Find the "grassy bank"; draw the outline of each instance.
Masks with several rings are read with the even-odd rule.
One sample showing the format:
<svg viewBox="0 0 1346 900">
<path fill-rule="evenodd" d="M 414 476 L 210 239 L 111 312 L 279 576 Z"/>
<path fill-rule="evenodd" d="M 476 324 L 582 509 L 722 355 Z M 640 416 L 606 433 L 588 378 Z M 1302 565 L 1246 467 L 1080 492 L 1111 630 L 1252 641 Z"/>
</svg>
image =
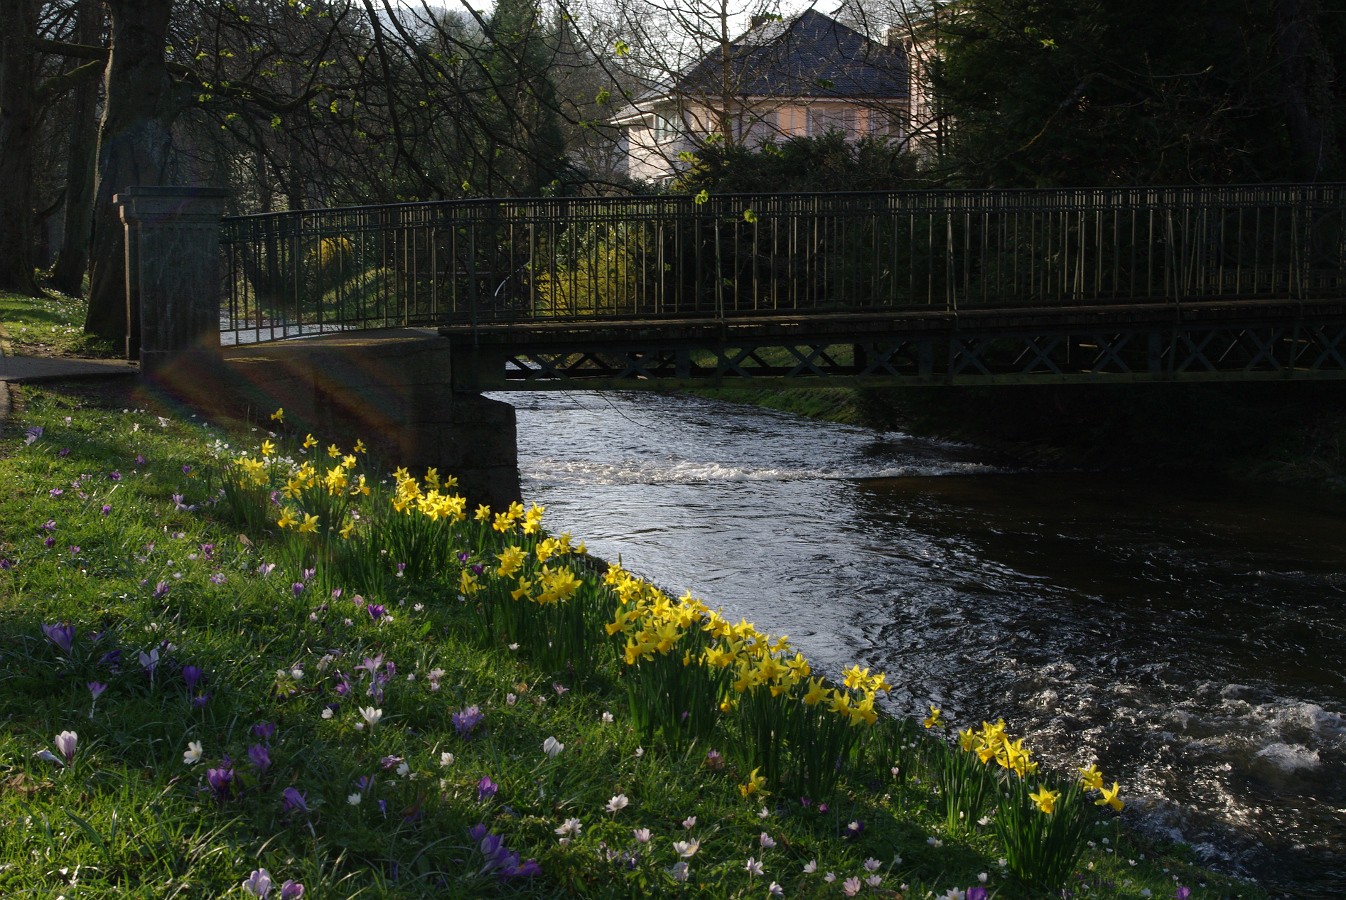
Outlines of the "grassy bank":
<svg viewBox="0 0 1346 900">
<path fill-rule="evenodd" d="M 547 538 L 537 514 L 475 520 L 445 489 L 370 469 L 347 447 L 334 458 L 301 438 L 207 424 L 161 399 L 85 388 L 23 389 L 0 445 L 0 893 L 77 897 L 249 896 L 263 881 L 303 883 L 306 897 L 535 896 L 764 896 L 923 896 L 986 887 L 993 897 L 1047 897 L 1012 874 L 999 812 L 968 785 L 1055 785 L 1044 773 L 1019 778 L 1013 764 L 976 763 L 939 728 L 843 713 L 836 761 L 807 770 L 805 744 L 759 733 L 779 703 L 828 686 L 783 674 L 737 688 L 691 648 L 757 660 L 727 668 L 741 681 L 774 658 L 782 669 L 794 660 L 784 645 L 746 628 L 715 643 L 701 626 L 715 617 Z M 1063 803 L 1051 815 L 1027 805 L 1028 825 L 1077 821 L 1083 832 L 1067 879 L 1077 896 L 1172 897 L 1177 885 L 1201 898 L 1262 896 L 1185 863 L 1183 849 L 1138 842 L 1062 772 Z M 831 693 L 856 708 L 875 693 L 858 671 Z M 517 569 L 504 577 L 506 547 L 519 547 Z"/>
<path fill-rule="evenodd" d="M 71 356 L 105 358 L 114 355 L 112 349 L 103 341 L 86 337 L 82 330 L 87 307 L 86 301 L 50 291 L 37 298 L 0 291 L 0 337 L 8 346 L 7 354 L 32 356 Z"/>
</svg>

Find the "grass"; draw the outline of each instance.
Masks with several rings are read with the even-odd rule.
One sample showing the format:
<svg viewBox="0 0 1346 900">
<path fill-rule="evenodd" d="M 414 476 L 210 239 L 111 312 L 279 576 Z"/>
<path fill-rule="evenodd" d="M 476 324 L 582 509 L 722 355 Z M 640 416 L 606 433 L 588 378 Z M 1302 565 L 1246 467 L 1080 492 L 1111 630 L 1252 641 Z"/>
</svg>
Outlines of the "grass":
<svg viewBox="0 0 1346 900">
<path fill-rule="evenodd" d="M 70 297 L 54 291 L 47 291 L 40 298 L 0 292 L 0 337 L 11 345 L 6 352 L 15 355 L 60 357 L 77 356 L 106 358 L 116 355 L 111 347 L 99 339 L 86 337 L 82 331 L 88 304 L 83 299 Z"/>
</svg>

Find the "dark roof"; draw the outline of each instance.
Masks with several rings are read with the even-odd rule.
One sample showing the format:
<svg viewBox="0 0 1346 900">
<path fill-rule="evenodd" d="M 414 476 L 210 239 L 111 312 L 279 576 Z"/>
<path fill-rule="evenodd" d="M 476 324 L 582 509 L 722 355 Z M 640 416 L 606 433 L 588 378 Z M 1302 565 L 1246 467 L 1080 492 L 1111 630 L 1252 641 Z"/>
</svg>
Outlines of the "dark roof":
<svg viewBox="0 0 1346 900">
<path fill-rule="evenodd" d="M 881 44 L 822 14 L 810 9 L 791 20 L 759 22 L 734 43 L 729 68 L 732 93 L 738 96 L 869 98 L 906 98 L 908 94 L 906 55 L 901 48 Z M 723 66 L 718 52 L 713 52 L 678 77 L 675 91 L 651 90 L 642 100 L 671 94 L 719 96 L 723 91 Z"/>
</svg>

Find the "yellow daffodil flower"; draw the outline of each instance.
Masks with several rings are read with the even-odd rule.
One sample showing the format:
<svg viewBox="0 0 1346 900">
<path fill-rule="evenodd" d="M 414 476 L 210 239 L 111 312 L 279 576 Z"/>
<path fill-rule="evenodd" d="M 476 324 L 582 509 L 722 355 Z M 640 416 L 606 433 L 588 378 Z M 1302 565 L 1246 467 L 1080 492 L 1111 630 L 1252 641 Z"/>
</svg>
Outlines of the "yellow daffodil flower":
<svg viewBox="0 0 1346 900">
<path fill-rule="evenodd" d="M 1087 769 L 1081 769 L 1077 770 L 1081 773 L 1081 785 L 1087 789 L 1096 790 L 1102 790 L 1103 786 L 1103 775 L 1096 769 L 1096 765 L 1092 765 Z"/>
<path fill-rule="evenodd" d="M 306 438 L 302 445 L 304 449 L 309 449 L 315 446 L 319 443 L 311 433 L 306 435 Z"/>
<path fill-rule="evenodd" d="M 260 449 L 263 456 L 270 456 L 274 455 L 276 449 L 274 443 L 269 440 L 265 440 L 261 445 Z"/>
<path fill-rule="evenodd" d="M 475 575 L 468 569 L 461 570 L 459 592 L 465 596 L 471 596 L 481 589 L 481 585 L 477 581 Z"/>
<path fill-rule="evenodd" d="M 347 522 L 339 531 L 340 536 L 344 539 L 349 539 L 354 529 L 355 525 L 353 521 L 351 522 Z"/>
<path fill-rule="evenodd" d="M 366 448 L 361 440 L 357 440 L 355 444 L 353 449 L 356 454 L 363 454 L 366 452 Z"/>
<path fill-rule="evenodd" d="M 1043 813 L 1050 814 L 1054 812 L 1055 805 L 1061 795 L 1059 792 L 1051 791 L 1044 786 L 1040 786 L 1039 791 L 1029 795 Z"/>
<path fill-rule="evenodd" d="M 340 449 L 335 444 L 328 446 L 327 453 L 330 458 L 337 458 L 342 455 Z"/>
<path fill-rule="evenodd" d="M 480 504 L 475 512 L 474 520 L 481 522 L 488 521 L 491 516 L 491 509 L 489 505 L 485 504 Z"/>
<path fill-rule="evenodd" d="M 319 519 L 318 515 L 306 514 L 304 521 L 297 530 L 301 533 L 313 533 L 317 531 Z"/>
<path fill-rule="evenodd" d="M 504 551 L 497 555 L 500 564 L 496 574 L 501 577 L 510 577 L 522 566 L 525 559 L 525 553 L 520 547 L 507 547 Z"/>
<path fill-rule="evenodd" d="M 928 729 L 934 727 L 945 728 L 946 724 L 942 717 L 942 710 L 929 705 L 931 715 L 923 721 L 924 727 Z"/>
<path fill-rule="evenodd" d="M 809 689 L 803 698 L 803 702 L 807 705 L 814 706 L 826 699 L 827 692 L 822 686 L 822 678 L 815 678 L 810 680 L 809 685 Z"/>
<path fill-rule="evenodd" d="M 973 750 L 975 738 L 976 737 L 972 729 L 970 728 L 959 732 L 959 741 L 961 749 L 965 752 L 970 752 Z"/>
<path fill-rule="evenodd" d="M 1120 811 L 1125 804 L 1118 798 L 1119 790 L 1119 786 L 1115 781 L 1111 789 L 1099 786 L 1102 795 L 1101 799 L 1095 801 L 1095 804 L 1101 806 L 1105 805 L 1109 806 L 1116 811 Z"/>
<path fill-rule="evenodd" d="M 742 797 L 746 798 L 755 794 L 768 795 L 763 789 L 765 785 L 765 778 L 758 774 L 760 768 L 755 768 L 752 772 L 749 779 L 744 785 L 740 785 L 739 788 Z"/>
<path fill-rule="evenodd" d="M 844 671 L 844 685 L 849 688 L 856 690 L 862 689 L 868 683 L 868 668 L 862 670 L 857 664 Z"/>
<path fill-rule="evenodd" d="M 297 524 L 297 520 L 294 518 L 290 509 L 287 507 L 283 509 L 281 517 L 277 522 L 278 526 L 283 529 L 292 527 Z"/>
<path fill-rule="evenodd" d="M 270 415 L 271 420 L 279 422 L 283 424 L 284 420 L 284 411 L 282 406 Z"/>
</svg>

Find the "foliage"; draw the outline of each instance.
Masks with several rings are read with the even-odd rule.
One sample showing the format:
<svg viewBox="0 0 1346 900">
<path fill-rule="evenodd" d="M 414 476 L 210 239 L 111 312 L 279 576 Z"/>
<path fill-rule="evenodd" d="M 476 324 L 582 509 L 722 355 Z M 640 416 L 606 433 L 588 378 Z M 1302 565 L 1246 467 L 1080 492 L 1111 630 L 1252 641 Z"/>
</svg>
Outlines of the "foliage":
<svg viewBox="0 0 1346 900">
<path fill-rule="evenodd" d="M 906 189 L 924 186 L 917 170 L 919 161 L 906 147 L 881 137 L 867 136 L 856 142 L 848 141 L 842 132 L 833 130 L 824 135 L 813 137 L 793 137 L 778 141 L 767 141 L 754 150 L 740 145 L 711 144 L 699 150 L 690 168 L 670 185 L 670 190 L 680 193 L 755 193 L 841 191 L 874 191 Z"/>
</svg>

